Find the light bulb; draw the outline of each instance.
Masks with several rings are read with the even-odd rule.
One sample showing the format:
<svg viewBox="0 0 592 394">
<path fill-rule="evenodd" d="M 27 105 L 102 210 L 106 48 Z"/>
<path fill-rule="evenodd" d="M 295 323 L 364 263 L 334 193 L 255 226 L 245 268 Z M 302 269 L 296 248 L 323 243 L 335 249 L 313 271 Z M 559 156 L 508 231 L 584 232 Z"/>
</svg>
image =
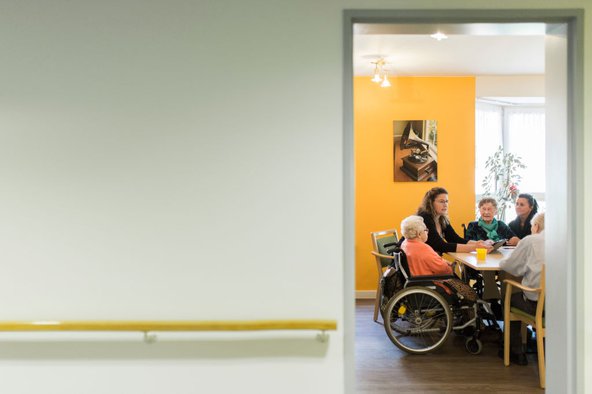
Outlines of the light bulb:
<svg viewBox="0 0 592 394">
<path fill-rule="evenodd" d="M 433 34 L 429 36 L 439 41 L 446 39 L 449 37 L 447 35 L 439 31 L 434 34 Z"/>
<path fill-rule="evenodd" d="M 388 79 L 386 74 L 385 73 L 384 78 L 380 86 L 384 88 L 386 87 L 390 87 L 391 85 L 390 81 Z"/>
<path fill-rule="evenodd" d="M 374 75 L 372 79 L 370 80 L 373 82 L 378 83 L 382 81 L 382 79 L 380 76 L 380 72 L 378 64 L 375 65 Z"/>
</svg>

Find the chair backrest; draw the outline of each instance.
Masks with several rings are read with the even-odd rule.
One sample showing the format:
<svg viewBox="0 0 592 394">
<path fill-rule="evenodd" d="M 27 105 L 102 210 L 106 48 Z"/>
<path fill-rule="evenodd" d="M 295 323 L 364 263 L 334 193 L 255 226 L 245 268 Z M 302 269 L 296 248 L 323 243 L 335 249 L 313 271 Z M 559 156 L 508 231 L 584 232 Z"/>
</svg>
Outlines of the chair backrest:
<svg viewBox="0 0 592 394">
<path fill-rule="evenodd" d="M 539 293 L 537 305 L 536 316 L 542 316 L 544 310 L 545 298 L 546 287 L 545 270 L 545 265 L 543 264 L 541 272 L 540 282 L 540 286 L 541 292 Z"/>
<path fill-rule="evenodd" d="M 371 237 L 374 251 L 380 254 L 388 255 L 387 250 L 393 247 L 397 243 L 399 239 L 398 234 L 396 229 L 390 229 L 371 233 Z M 392 262 L 392 260 L 376 256 L 377 262 L 381 268 L 388 267 Z"/>
</svg>

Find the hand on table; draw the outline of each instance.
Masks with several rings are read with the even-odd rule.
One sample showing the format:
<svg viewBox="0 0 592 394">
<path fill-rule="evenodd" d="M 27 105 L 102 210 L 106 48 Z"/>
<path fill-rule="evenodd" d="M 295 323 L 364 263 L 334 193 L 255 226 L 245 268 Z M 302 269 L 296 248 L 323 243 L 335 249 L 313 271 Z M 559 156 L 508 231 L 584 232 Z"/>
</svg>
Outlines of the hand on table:
<svg viewBox="0 0 592 394">
<path fill-rule="evenodd" d="M 506 245 L 511 246 L 516 246 L 520 240 L 518 237 L 514 236 L 507 241 Z"/>
<path fill-rule="evenodd" d="M 488 253 L 492 250 L 492 244 L 491 240 L 487 240 L 485 241 L 477 241 L 476 244 L 476 248 L 483 248 L 487 250 L 487 254 Z"/>
</svg>

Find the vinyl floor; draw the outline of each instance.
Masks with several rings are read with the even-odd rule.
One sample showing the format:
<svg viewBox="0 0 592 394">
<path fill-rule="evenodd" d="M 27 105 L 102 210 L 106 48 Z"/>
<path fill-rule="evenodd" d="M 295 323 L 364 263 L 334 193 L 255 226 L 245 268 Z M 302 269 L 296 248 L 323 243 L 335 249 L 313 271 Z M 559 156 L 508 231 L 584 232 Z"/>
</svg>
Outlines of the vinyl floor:
<svg viewBox="0 0 592 394">
<path fill-rule="evenodd" d="M 426 355 L 410 355 L 398 349 L 388 338 L 382 324 L 375 323 L 372 318 L 373 310 L 373 300 L 357 300 L 356 305 L 356 339 L 355 346 L 356 368 L 356 393 L 449 393 L 472 392 L 507 393 L 545 393 L 539 386 L 538 370 L 536 354 L 528 354 L 529 365 L 525 366 L 512 365 L 505 367 L 502 359 L 498 357 L 498 342 L 493 338 L 484 337 L 484 348 L 480 355 L 470 355 L 464 348 L 464 338 L 451 333 L 445 345 L 434 353 Z"/>
</svg>

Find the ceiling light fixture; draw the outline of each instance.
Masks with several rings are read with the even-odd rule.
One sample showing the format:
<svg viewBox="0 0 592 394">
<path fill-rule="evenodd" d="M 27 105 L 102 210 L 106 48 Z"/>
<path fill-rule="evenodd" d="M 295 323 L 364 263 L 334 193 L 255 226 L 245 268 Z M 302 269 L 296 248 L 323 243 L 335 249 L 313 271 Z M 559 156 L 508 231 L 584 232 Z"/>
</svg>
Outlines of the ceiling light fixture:
<svg viewBox="0 0 592 394">
<path fill-rule="evenodd" d="M 440 41 L 448 38 L 449 37 L 445 34 L 439 31 L 434 34 L 433 34 L 429 36 L 439 41 Z"/>
<path fill-rule="evenodd" d="M 389 87 L 392 85 L 388 79 L 388 72 L 384 67 L 385 63 L 386 65 L 385 59 L 381 58 L 376 61 L 371 63 L 375 65 L 372 81 L 372 82 L 379 83 L 381 87 Z"/>
<path fill-rule="evenodd" d="M 383 70 L 383 79 L 381 84 L 379 85 L 384 88 L 386 87 L 390 87 L 391 85 L 390 81 L 388 79 L 388 72 L 385 70 Z"/>
</svg>

